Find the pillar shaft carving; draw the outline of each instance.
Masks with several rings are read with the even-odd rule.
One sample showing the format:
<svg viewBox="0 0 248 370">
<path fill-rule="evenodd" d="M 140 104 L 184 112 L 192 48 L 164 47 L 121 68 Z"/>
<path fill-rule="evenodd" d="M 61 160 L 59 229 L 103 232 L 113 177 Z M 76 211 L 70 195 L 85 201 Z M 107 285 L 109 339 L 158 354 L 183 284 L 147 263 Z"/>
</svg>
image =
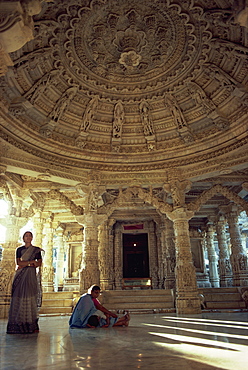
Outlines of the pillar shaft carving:
<svg viewBox="0 0 248 370">
<path fill-rule="evenodd" d="M 218 259 L 215 251 L 214 244 L 214 237 L 215 231 L 213 225 L 209 225 L 207 230 L 206 237 L 206 243 L 208 255 L 209 263 L 209 274 L 210 282 L 212 287 L 219 287 L 218 265 Z"/>
<path fill-rule="evenodd" d="M 226 239 L 226 220 L 222 216 L 218 221 L 216 225 L 217 238 L 218 242 L 219 250 L 219 266 L 220 282 L 220 286 L 223 287 L 232 286 L 232 272 L 230 260 L 230 256 Z"/>
<path fill-rule="evenodd" d="M 80 294 L 86 290 L 93 284 L 100 284 L 100 276 L 98 251 L 98 247 L 99 243 L 98 238 L 99 226 L 106 221 L 106 215 L 97 215 L 96 210 L 93 206 L 88 212 L 81 216 L 76 216 L 78 223 L 84 226 L 84 238 L 82 248 L 82 262 L 81 269 L 79 273 Z"/>
<path fill-rule="evenodd" d="M 173 222 L 167 218 L 165 220 L 165 248 L 164 252 L 165 274 L 165 289 L 175 289 L 176 282 L 175 279 L 176 254 L 175 251 L 175 236 L 174 231 Z"/>
<path fill-rule="evenodd" d="M 3 252 L 2 259 L 0 262 L 0 318 L 4 318 L 7 317 L 9 307 L 11 291 L 12 282 L 15 271 L 15 265 L 16 267 L 15 258 L 16 258 L 15 253 L 16 249 L 19 245 L 18 244 L 20 229 L 24 226 L 26 222 L 26 218 L 18 217 L 11 215 L 7 217 L 7 222 L 5 223 L 6 231 L 6 240 L 3 244 Z"/>
<path fill-rule="evenodd" d="M 114 283 L 116 291 L 117 290 L 122 289 L 123 266 L 122 253 L 122 234 L 121 225 L 117 223 L 115 227 L 114 246 L 114 252 L 115 250 L 114 257 L 114 269 L 115 279 L 114 277 L 115 283 Z"/>
<path fill-rule="evenodd" d="M 94 218 L 93 217 L 90 223 L 88 220 L 87 224 L 84 224 L 84 239 L 83 246 L 82 263 L 80 273 L 80 294 L 87 289 L 93 284 L 100 284 L 100 274 L 98 262 L 98 228 L 97 224 L 93 222 Z"/>
<path fill-rule="evenodd" d="M 238 222 L 238 212 L 233 208 L 232 211 L 228 213 L 227 218 L 228 218 L 229 230 L 231 242 L 231 254 L 230 259 L 232 267 L 233 275 L 233 286 L 248 286 L 248 275 L 247 256 L 244 252 L 242 244 L 241 235 Z"/>
<path fill-rule="evenodd" d="M 42 230 L 43 232 L 44 219 L 42 218 L 42 214 L 41 212 L 37 212 L 33 217 L 33 221 L 35 237 L 35 245 L 39 247 L 41 247 L 42 243 L 42 237 L 43 239 Z"/>
<path fill-rule="evenodd" d="M 58 291 L 62 291 L 63 290 L 64 280 L 64 234 L 64 228 L 63 226 L 59 226 L 56 231 L 57 237 L 56 239 L 57 253 L 56 267 L 55 284 Z"/>
<path fill-rule="evenodd" d="M 154 289 L 155 289 L 159 288 L 159 284 L 158 265 L 158 252 L 157 247 L 156 249 L 157 243 L 155 233 L 154 223 L 153 221 L 149 221 L 147 226 L 148 228 L 148 236 L 149 254 L 150 272 L 150 276 L 152 279 L 152 285 Z"/>
<path fill-rule="evenodd" d="M 155 225 L 156 241 L 157 248 L 158 264 L 158 288 L 160 289 L 164 287 L 164 282 L 163 263 L 163 259 L 162 240 L 162 232 L 161 221 L 158 223 L 157 221 Z"/>
<path fill-rule="evenodd" d="M 196 272 L 193 263 L 190 241 L 188 220 L 193 217 L 193 212 L 187 211 L 181 207 L 167 214 L 168 217 L 172 220 L 174 224 L 176 255 L 176 303 L 177 313 L 181 314 L 192 313 L 201 313 L 200 302 L 198 294 L 196 278 Z"/>
<path fill-rule="evenodd" d="M 100 275 L 100 279 L 101 289 L 106 290 L 113 290 L 113 243 L 111 243 L 112 235 L 112 223 L 111 225 L 106 221 L 99 227 L 99 261 Z"/>
<path fill-rule="evenodd" d="M 44 292 L 50 292 L 54 291 L 54 278 L 53 257 L 53 226 L 52 228 L 53 215 L 49 215 L 46 220 L 43 230 L 43 234 L 42 247 L 45 251 L 42 267 L 42 283 Z"/>
</svg>

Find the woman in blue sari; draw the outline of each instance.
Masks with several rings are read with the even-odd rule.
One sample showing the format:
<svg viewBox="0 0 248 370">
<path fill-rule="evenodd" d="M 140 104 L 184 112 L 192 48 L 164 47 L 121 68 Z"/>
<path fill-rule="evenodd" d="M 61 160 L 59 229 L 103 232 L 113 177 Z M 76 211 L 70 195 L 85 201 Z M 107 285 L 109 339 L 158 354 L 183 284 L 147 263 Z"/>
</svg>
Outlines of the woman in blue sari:
<svg viewBox="0 0 248 370">
<path fill-rule="evenodd" d="M 98 310 L 102 311 L 104 314 L 108 316 L 108 323 L 104 318 L 98 319 L 98 325 L 94 325 L 102 327 L 110 326 L 108 327 L 115 326 L 128 326 L 130 318 L 128 312 L 125 316 L 118 318 L 118 316 L 105 308 L 100 303 L 97 299 L 100 293 L 100 287 L 94 284 L 88 291 L 88 293 L 83 294 L 80 298 L 76 305 L 69 321 L 70 328 L 80 328 L 93 327 L 87 323 L 91 316 L 98 316 L 97 313 Z"/>
<path fill-rule="evenodd" d="M 23 238 L 25 245 L 16 249 L 16 261 L 17 267 L 12 286 L 12 296 L 7 327 L 7 334 L 22 334 L 38 332 L 39 331 L 38 320 L 38 308 L 41 304 L 41 294 L 40 275 L 36 273 L 36 268 L 42 265 L 41 249 L 32 245 L 33 234 L 29 231 L 24 233 Z"/>
</svg>

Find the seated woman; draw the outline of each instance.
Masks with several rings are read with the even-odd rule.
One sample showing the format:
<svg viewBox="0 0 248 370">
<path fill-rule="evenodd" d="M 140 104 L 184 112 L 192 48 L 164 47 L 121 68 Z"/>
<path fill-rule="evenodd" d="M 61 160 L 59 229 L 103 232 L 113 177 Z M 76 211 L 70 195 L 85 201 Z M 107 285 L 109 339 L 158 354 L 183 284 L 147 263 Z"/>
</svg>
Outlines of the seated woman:
<svg viewBox="0 0 248 370">
<path fill-rule="evenodd" d="M 97 316 L 97 310 L 102 311 L 108 318 L 109 322 L 108 326 L 124 326 L 122 325 L 128 326 L 130 318 L 129 313 L 120 318 L 115 314 L 103 307 L 98 300 L 96 301 L 97 307 L 95 305 L 94 300 L 99 296 L 100 292 L 100 287 L 94 284 L 88 291 L 88 293 L 83 294 L 80 298 L 76 305 L 69 321 L 70 328 L 83 328 L 87 327 L 88 322 L 89 318 L 93 315 Z M 102 318 L 99 321 L 99 326 L 106 326 L 107 324 L 106 319 Z"/>
</svg>

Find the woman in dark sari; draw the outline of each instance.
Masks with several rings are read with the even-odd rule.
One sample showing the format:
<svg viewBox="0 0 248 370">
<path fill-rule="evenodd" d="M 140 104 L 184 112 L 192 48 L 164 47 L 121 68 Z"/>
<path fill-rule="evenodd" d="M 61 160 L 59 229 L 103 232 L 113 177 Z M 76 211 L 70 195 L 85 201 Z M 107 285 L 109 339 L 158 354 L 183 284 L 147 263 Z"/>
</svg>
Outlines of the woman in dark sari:
<svg viewBox="0 0 248 370">
<path fill-rule="evenodd" d="M 38 322 L 38 307 L 41 303 L 41 288 L 39 276 L 36 272 L 36 268 L 41 266 L 42 262 L 41 252 L 41 248 L 33 246 L 32 241 L 33 237 L 32 232 L 28 231 L 24 233 L 23 238 L 25 245 L 16 249 L 16 259 L 17 267 L 12 286 L 12 296 L 7 327 L 7 334 L 22 334 L 38 332 L 39 331 Z"/>
</svg>

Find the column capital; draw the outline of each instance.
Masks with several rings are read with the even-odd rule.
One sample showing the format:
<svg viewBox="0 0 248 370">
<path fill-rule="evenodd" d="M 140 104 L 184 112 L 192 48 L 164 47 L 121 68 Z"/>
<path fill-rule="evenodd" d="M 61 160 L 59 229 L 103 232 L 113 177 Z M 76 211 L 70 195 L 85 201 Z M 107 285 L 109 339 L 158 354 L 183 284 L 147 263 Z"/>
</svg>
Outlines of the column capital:
<svg viewBox="0 0 248 370">
<path fill-rule="evenodd" d="M 171 193 L 173 201 L 173 207 L 176 208 L 180 208 L 185 206 L 185 193 L 190 190 L 190 189 L 192 185 L 191 181 L 187 180 L 174 179 L 169 182 L 164 184 L 163 188 L 166 192 Z"/>
<path fill-rule="evenodd" d="M 179 207 L 181 208 L 177 208 L 171 212 L 167 212 L 166 214 L 169 219 L 174 222 L 177 221 L 188 221 L 194 216 L 194 212 L 188 210 L 183 207 Z"/>
<path fill-rule="evenodd" d="M 83 215 L 75 216 L 76 220 L 80 225 L 87 226 L 93 226 L 97 227 L 103 223 L 108 220 L 108 216 L 104 214 L 103 215 L 99 215 L 94 212 L 90 212 L 88 213 Z"/>
</svg>

